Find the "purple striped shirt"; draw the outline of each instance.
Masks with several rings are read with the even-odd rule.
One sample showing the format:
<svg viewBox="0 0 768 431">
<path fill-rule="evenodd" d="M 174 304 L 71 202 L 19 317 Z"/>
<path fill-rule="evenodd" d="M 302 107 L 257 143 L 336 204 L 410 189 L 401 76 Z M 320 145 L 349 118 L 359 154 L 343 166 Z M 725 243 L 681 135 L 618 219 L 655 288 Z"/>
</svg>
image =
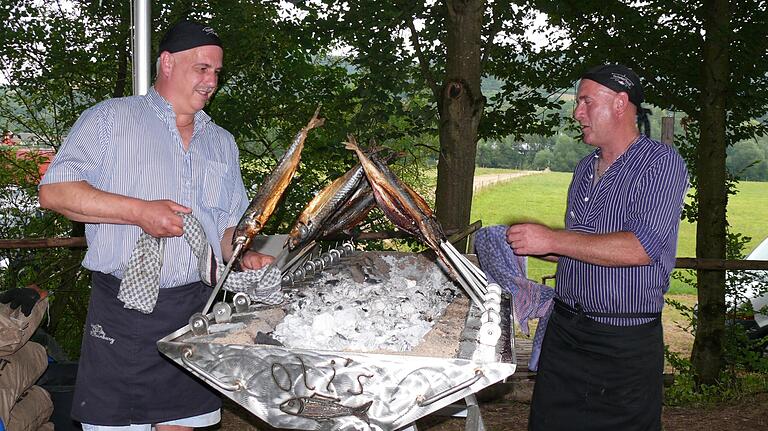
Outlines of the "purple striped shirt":
<svg viewBox="0 0 768 431">
<path fill-rule="evenodd" d="M 674 267 L 678 232 L 683 200 L 688 187 L 688 176 L 685 163 L 674 148 L 643 136 L 613 163 L 601 178 L 595 183 L 595 158 L 599 157 L 599 149 L 580 161 L 574 173 L 568 194 L 568 202 L 565 217 L 565 228 L 570 231 L 599 234 L 617 232 L 631 232 L 637 237 L 652 262 L 648 266 L 608 267 L 587 263 L 566 257 L 559 257 L 556 275 L 556 293 L 561 300 L 570 305 L 580 304 L 585 311 L 607 313 L 637 313 L 660 312 L 664 304 L 663 295 L 668 289 L 670 273 Z M 626 326 L 648 322 L 650 318 L 619 318 L 593 317 L 594 320 L 613 325 Z"/>
<path fill-rule="evenodd" d="M 85 181 L 99 190 L 147 200 L 168 199 L 190 208 L 203 227 L 216 255 L 221 258 L 220 240 L 226 228 L 235 226 L 248 206 L 248 200 L 241 176 L 238 150 L 232 135 L 214 123 L 204 111 L 195 113 L 194 131 L 188 151 L 184 151 L 181 137 L 176 126 L 175 115 L 171 105 L 152 87 L 147 95 L 112 99 L 100 103 L 85 111 L 74 125 L 40 184 L 76 181 Z M 130 255 L 142 230 L 138 226 L 101 223 L 87 223 L 85 230 L 88 247 L 83 264 L 86 268 L 122 278 Z M 161 288 L 178 286 L 200 280 L 196 259 L 186 241 L 181 236 L 166 239 L 160 282 Z"/>
</svg>

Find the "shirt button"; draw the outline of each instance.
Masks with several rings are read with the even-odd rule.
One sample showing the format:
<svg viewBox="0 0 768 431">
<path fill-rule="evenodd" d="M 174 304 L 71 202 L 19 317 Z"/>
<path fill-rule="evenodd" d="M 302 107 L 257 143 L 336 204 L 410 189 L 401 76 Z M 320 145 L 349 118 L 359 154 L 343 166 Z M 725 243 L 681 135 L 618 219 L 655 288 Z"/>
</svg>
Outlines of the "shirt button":
<svg viewBox="0 0 768 431">
<path fill-rule="evenodd" d="M 575 217 L 575 213 L 572 211 L 570 211 L 570 215 L 572 218 Z"/>
<path fill-rule="evenodd" d="M 584 197 L 584 201 L 586 202 L 589 201 L 589 197 Z"/>
</svg>

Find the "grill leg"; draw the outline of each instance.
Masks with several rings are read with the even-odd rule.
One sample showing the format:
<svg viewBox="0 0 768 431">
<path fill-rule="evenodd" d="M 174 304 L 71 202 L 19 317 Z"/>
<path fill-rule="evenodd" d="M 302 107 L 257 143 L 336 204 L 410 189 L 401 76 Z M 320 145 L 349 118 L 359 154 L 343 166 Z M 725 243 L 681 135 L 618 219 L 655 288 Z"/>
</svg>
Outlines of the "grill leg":
<svg viewBox="0 0 768 431">
<path fill-rule="evenodd" d="M 478 405 L 477 400 L 474 394 L 471 394 L 465 397 L 465 401 L 467 406 L 467 412 L 465 428 L 466 431 L 485 431 L 484 424 L 481 415 L 480 409 Z"/>
</svg>

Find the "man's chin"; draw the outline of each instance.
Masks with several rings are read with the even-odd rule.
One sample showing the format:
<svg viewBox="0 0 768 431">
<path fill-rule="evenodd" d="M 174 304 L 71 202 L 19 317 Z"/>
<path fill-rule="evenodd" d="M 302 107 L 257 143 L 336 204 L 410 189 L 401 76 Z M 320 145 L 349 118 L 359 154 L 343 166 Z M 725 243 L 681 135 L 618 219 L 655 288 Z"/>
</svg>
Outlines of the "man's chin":
<svg viewBox="0 0 768 431">
<path fill-rule="evenodd" d="M 192 104 L 192 105 L 196 112 L 201 110 L 204 109 L 209 99 L 205 98 L 197 98 Z"/>
</svg>

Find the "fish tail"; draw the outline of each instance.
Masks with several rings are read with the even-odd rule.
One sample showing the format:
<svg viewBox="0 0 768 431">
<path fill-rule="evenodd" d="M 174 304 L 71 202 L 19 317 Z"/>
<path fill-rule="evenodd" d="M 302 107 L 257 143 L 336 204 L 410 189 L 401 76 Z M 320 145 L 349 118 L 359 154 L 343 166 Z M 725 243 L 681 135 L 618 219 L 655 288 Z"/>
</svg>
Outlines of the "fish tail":
<svg viewBox="0 0 768 431">
<path fill-rule="evenodd" d="M 319 113 L 323 103 L 319 103 L 313 115 L 310 119 L 307 125 L 306 130 L 309 130 L 318 127 L 322 126 L 324 124 L 325 120 L 324 118 L 319 118 Z"/>
<path fill-rule="evenodd" d="M 352 135 L 348 135 L 347 140 L 347 141 L 343 143 L 345 144 L 345 148 L 354 151 L 360 151 L 360 149 L 358 145 L 357 144 L 355 137 Z"/>
<path fill-rule="evenodd" d="M 370 420 L 367 414 L 373 402 L 373 399 L 365 404 L 355 409 L 353 415 L 365 421 L 369 426 L 370 424 Z"/>
</svg>

